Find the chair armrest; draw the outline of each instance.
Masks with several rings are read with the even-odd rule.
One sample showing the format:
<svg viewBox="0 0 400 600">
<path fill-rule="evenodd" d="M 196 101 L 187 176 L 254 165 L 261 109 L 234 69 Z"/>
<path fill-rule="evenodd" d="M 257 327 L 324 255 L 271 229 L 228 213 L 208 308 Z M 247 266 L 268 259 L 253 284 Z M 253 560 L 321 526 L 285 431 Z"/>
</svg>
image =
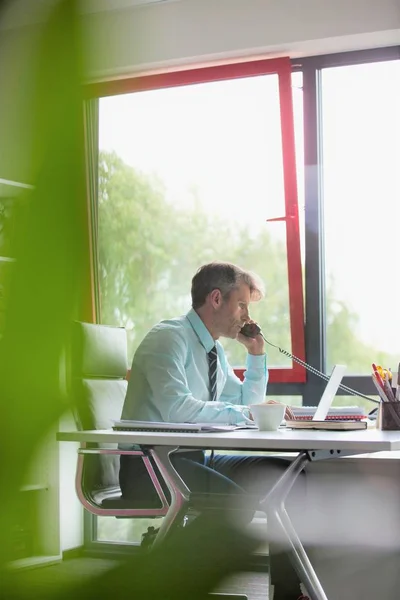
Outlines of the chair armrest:
<svg viewBox="0 0 400 600">
<path fill-rule="evenodd" d="M 76 489 L 78 497 L 84 506 L 90 510 L 89 507 L 93 508 L 93 503 L 91 499 L 92 490 L 85 490 L 82 485 L 83 481 L 83 468 L 85 456 L 92 455 L 128 455 L 141 457 L 144 463 L 146 469 L 161 503 L 162 508 L 151 512 L 162 516 L 167 513 L 169 505 L 160 482 L 149 456 L 146 452 L 139 450 L 127 450 L 116 448 L 86 448 L 87 444 L 83 442 L 78 450 L 78 461 L 76 475 Z M 99 512 L 94 514 L 100 514 Z"/>
<path fill-rule="evenodd" d="M 87 448 L 83 446 L 78 449 L 78 454 L 83 455 L 90 455 L 88 454 L 97 455 L 101 454 L 112 455 L 135 455 L 144 457 L 147 456 L 145 452 L 134 450 L 113 449 L 109 448 Z"/>
</svg>

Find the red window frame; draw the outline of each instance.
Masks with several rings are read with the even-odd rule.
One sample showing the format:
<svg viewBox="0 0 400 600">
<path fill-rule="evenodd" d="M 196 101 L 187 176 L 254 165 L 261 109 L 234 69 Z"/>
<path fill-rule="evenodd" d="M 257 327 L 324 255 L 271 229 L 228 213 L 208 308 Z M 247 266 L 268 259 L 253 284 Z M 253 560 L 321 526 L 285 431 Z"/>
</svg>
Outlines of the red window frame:
<svg viewBox="0 0 400 600">
<path fill-rule="evenodd" d="M 303 287 L 301 257 L 295 150 L 294 124 L 292 94 L 291 69 L 290 58 L 267 59 L 197 68 L 163 73 L 146 75 L 89 84 L 85 86 L 85 97 L 89 99 L 179 86 L 264 75 L 274 74 L 278 75 L 281 125 L 285 206 L 285 214 L 277 216 L 275 220 L 284 221 L 286 226 L 288 282 L 289 282 L 289 304 L 292 354 L 305 361 L 304 316 Z M 269 372 L 270 383 L 283 382 L 304 382 L 306 378 L 305 368 L 292 360 L 292 368 L 272 368 Z M 236 369 L 237 375 L 243 379 L 244 369 Z"/>
</svg>

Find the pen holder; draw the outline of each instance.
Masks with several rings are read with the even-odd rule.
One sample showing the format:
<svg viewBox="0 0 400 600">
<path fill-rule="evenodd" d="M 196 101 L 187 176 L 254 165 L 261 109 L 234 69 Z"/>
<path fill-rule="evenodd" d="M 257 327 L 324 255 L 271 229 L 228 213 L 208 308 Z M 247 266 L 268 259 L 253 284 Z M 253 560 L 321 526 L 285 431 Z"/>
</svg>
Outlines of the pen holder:
<svg viewBox="0 0 400 600">
<path fill-rule="evenodd" d="M 379 428 L 382 430 L 400 430 L 400 401 L 394 402 L 381 402 L 380 406 L 379 423 Z"/>
</svg>

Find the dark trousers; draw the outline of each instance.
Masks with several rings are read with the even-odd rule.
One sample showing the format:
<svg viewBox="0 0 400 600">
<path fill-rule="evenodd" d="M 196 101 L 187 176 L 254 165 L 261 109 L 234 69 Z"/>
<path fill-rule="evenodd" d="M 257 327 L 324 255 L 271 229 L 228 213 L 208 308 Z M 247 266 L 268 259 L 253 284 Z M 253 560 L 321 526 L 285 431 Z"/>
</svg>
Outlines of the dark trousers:
<svg viewBox="0 0 400 600">
<path fill-rule="evenodd" d="M 171 462 L 182 479 L 193 494 L 223 494 L 231 498 L 236 508 L 243 497 L 243 506 L 246 506 L 246 495 L 253 499 L 250 504 L 254 507 L 253 497 L 263 498 L 289 465 L 289 460 L 266 456 L 243 456 L 216 454 L 213 461 L 213 468 L 208 468 L 209 458 L 200 451 L 176 453 L 171 456 Z M 157 496 L 141 458 L 121 455 L 120 483 L 123 496 L 149 506 L 157 502 Z M 273 532 L 270 547 L 271 580 L 275 587 L 275 600 L 287 600 L 298 597 L 300 591 L 298 578 L 291 566 L 284 547 L 275 540 Z M 304 477 L 300 477 L 289 496 L 286 506 L 296 525 L 305 501 Z M 243 522 L 251 520 L 253 512 L 244 510 L 239 512 L 235 511 L 235 515 L 248 515 L 243 518 Z M 269 538 L 271 533 L 269 526 Z"/>
</svg>

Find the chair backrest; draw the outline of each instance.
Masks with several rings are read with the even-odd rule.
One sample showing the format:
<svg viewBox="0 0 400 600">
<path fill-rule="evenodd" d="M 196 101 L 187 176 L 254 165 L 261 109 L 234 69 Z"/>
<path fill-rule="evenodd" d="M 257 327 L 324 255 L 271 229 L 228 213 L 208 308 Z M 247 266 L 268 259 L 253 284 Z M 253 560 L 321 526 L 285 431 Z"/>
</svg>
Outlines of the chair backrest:
<svg viewBox="0 0 400 600">
<path fill-rule="evenodd" d="M 80 322 L 74 322 L 71 349 L 72 401 L 75 408 L 75 417 L 78 429 L 108 429 L 112 427 L 113 421 L 120 418 L 127 387 L 126 375 L 128 368 L 126 331 L 124 328 Z M 87 490 L 119 488 L 119 456 L 111 455 L 94 455 L 85 457 L 84 468 L 84 485 Z"/>
</svg>

